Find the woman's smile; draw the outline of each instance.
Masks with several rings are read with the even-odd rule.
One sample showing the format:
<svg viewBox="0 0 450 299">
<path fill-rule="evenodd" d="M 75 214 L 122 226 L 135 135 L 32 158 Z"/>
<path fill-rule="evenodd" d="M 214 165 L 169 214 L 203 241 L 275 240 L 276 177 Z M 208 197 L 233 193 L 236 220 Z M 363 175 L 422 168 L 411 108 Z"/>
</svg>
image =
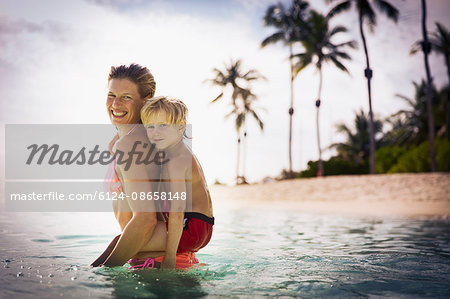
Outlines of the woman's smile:
<svg viewBox="0 0 450 299">
<path fill-rule="evenodd" d="M 112 109 L 111 108 L 111 112 L 113 116 L 113 117 L 117 118 L 121 118 L 123 117 L 128 113 L 125 111 L 119 111 Z"/>
</svg>

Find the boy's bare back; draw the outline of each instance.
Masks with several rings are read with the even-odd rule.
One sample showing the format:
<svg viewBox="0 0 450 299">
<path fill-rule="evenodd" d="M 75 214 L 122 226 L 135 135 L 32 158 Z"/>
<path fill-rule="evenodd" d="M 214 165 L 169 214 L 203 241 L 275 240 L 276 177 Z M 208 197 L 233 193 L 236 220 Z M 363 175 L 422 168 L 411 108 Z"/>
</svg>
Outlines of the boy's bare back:
<svg viewBox="0 0 450 299">
<path fill-rule="evenodd" d="M 212 203 L 210 193 L 200 164 L 197 158 L 182 141 L 181 144 L 177 147 L 176 151 L 172 151 L 168 153 L 167 157 L 169 161 L 168 161 L 167 165 L 162 167 L 163 172 L 162 177 L 165 180 L 185 180 L 187 194 L 186 198 L 191 200 L 191 209 L 185 211 L 188 212 L 196 212 L 201 213 L 209 217 L 213 217 Z M 185 169 L 183 177 L 175 177 L 169 173 L 168 169 L 173 168 L 181 169 L 179 168 Z"/>
</svg>

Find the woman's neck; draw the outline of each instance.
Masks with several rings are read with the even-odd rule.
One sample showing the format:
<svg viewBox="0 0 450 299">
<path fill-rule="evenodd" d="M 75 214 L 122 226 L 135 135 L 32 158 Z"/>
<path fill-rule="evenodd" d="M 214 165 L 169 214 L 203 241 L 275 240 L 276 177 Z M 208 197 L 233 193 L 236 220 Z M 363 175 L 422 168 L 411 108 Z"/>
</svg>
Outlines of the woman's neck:
<svg viewBox="0 0 450 299">
<path fill-rule="evenodd" d="M 118 132 L 120 138 L 129 134 L 133 131 L 138 124 L 126 124 L 122 125 L 119 125 L 117 126 Z"/>
</svg>

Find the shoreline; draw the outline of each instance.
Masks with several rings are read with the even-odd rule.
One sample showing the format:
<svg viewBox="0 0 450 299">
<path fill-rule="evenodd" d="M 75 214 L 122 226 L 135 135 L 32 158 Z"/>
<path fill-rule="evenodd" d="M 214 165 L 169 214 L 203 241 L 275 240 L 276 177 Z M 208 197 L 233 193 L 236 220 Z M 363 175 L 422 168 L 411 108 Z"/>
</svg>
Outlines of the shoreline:
<svg viewBox="0 0 450 299">
<path fill-rule="evenodd" d="M 230 186 L 214 185 L 210 188 L 213 199 L 219 206 L 223 204 L 231 204 L 237 207 L 247 208 L 256 207 L 265 209 L 286 210 L 300 212 L 363 216 L 435 217 L 446 219 L 450 218 L 450 173 L 409 173 L 407 174 L 350 175 L 315 178 L 295 179 L 248 185 Z"/>
</svg>

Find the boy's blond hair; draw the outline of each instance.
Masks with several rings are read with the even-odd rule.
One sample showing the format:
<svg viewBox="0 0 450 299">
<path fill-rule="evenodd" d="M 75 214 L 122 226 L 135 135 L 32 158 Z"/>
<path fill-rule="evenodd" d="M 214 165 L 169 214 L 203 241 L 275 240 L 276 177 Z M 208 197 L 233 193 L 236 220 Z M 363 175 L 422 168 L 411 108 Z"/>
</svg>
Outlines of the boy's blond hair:
<svg viewBox="0 0 450 299">
<path fill-rule="evenodd" d="M 178 99 L 165 96 L 159 96 L 147 100 L 141 110 L 141 119 L 144 124 L 149 123 L 152 118 L 156 116 L 159 112 L 163 111 L 166 113 L 168 124 L 185 124 L 187 120 L 188 110 L 187 106 L 180 100 Z"/>
</svg>

